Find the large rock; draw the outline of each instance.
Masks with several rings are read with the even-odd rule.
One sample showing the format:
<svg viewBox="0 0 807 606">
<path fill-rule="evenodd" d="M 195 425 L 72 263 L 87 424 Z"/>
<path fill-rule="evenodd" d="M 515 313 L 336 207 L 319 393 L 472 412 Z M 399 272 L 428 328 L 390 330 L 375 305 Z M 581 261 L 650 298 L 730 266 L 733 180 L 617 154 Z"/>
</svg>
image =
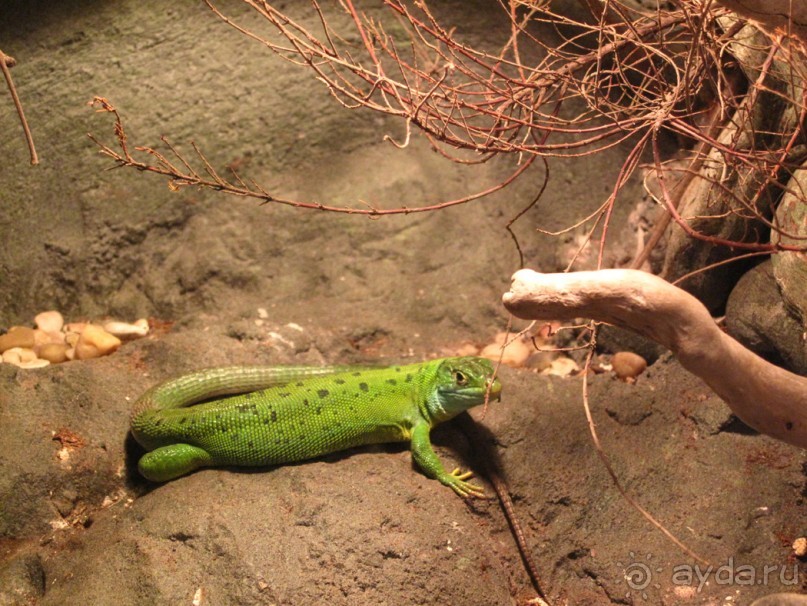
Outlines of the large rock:
<svg viewBox="0 0 807 606">
<path fill-rule="evenodd" d="M 709 149 L 697 175 L 689 183 L 681 201 L 679 212 L 684 221 L 703 238 L 693 238 L 676 223 L 671 227 L 662 274 L 665 279 L 673 281 L 698 270 L 714 265 L 709 271 L 696 273 L 681 282 L 680 286 L 697 297 L 714 313 L 722 313 L 729 293 L 749 266 L 747 262 L 721 263 L 748 251 L 732 248 L 714 241 L 755 242 L 767 237 L 767 225 L 781 188 L 759 164 L 729 161 L 719 145 Z M 803 87 L 802 80 L 787 62 L 779 60 L 768 62 L 767 37 L 753 25 L 746 24 L 727 48 L 735 57 L 750 83 L 756 81 L 764 70 L 767 76 L 756 97 L 746 97 L 717 136 L 720 145 L 734 149 L 741 153 L 755 153 L 763 149 L 777 149 L 786 145 L 800 111 L 800 105 L 787 103 L 785 99 L 801 99 Z M 725 25 L 730 28 L 737 20 L 732 17 L 724 17 Z M 781 179 L 787 178 L 782 170 Z M 795 153 L 787 161 L 797 157 Z"/>
<path fill-rule="evenodd" d="M 786 306 L 800 321 L 803 328 L 802 332 L 807 332 L 807 252 L 785 251 L 772 257 L 773 274 L 780 289 Z M 799 170 L 795 171 L 788 188 L 776 212 L 776 223 L 781 231 L 779 235 L 781 244 L 803 248 L 807 248 L 807 205 L 804 192 L 807 191 L 807 162 Z M 807 335 L 802 334 L 802 339 L 807 347 Z"/>
<path fill-rule="evenodd" d="M 774 268 L 772 260 L 768 260 L 746 273 L 733 290 L 729 298 L 726 311 L 726 323 L 729 334 L 755 352 L 800 374 L 807 374 L 807 343 L 803 337 L 804 329 L 800 319 L 794 316 L 786 304 L 774 278 Z"/>
</svg>

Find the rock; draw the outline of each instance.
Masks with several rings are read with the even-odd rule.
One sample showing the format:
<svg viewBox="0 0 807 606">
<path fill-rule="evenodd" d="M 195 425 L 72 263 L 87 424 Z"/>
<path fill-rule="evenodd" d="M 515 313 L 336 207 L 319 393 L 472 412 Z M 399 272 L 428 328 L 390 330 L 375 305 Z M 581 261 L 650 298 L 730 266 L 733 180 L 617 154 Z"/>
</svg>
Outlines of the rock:
<svg viewBox="0 0 807 606">
<path fill-rule="evenodd" d="M 45 359 L 35 358 L 18 364 L 19 367 L 25 369 L 32 369 L 41 368 L 50 365 L 50 361 Z"/>
<path fill-rule="evenodd" d="M 143 337 L 147 335 L 149 331 L 148 321 L 144 319 L 140 319 L 133 323 L 129 323 L 118 321 L 110 321 L 105 323 L 103 327 L 107 332 L 121 339 L 126 340 Z"/>
<path fill-rule="evenodd" d="M 494 342 L 484 347 L 478 355 L 489 359 L 493 361 L 497 361 L 501 358 L 502 363 L 512 367 L 523 367 L 530 356 L 535 350 L 530 341 L 523 337 L 501 332 L 496 335 Z M 501 347 L 506 341 L 507 344 L 502 355 Z"/>
<path fill-rule="evenodd" d="M 800 537 L 795 539 L 792 545 L 793 552 L 796 557 L 802 558 L 807 557 L 807 537 Z"/>
<path fill-rule="evenodd" d="M 741 153 L 757 153 L 769 149 L 789 147 L 785 136 L 799 111 L 799 103 L 788 101 L 793 80 L 789 74 L 792 68 L 785 59 L 767 57 L 764 51 L 766 34 L 749 22 L 727 44 L 728 51 L 737 58 L 739 66 L 751 82 L 764 82 L 754 95 L 745 97 L 731 119 L 721 128 L 717 137 L 719 144 L 710 148 L 697 174 L 688 182 L 677 211 L 690 228 L 708 238 L 694 238 L 674 221 L 670 227 L 662 278 L 674 281 L 692 272 L 740 255 L 741 249 L 715 244 L 713 239 L 754 242 L 765 232 L 782 185 L 754 163 L 734 162 L 726 158 L 723 146 L 729 146 Z M 736 260 L 690 276 L 678 285 L 697 297 L 715 315 L 722 314 L 728 295 L 749 266 L 748 260 Z M 796 183 L 791 179 L 787 184 L 789 191 L 803 192 L 805 183 Z M 727 16 L 722 26 L 731 28 L 737 21 Z M 799 156 L 791 152 L 785 162 L 794 161 Z M 791 174 L 799 175 L 804 170 L 793 170 Z"/>
<path fill-rule="evenodd" d="M 540 374 L 545 375 L 561 376 L 563 377 L 572 375 L 580 370 L 576 362 L 571 358 L 564 356 L 560 356 L 552 361 Z"/>
<path fill-rule="evenodd" d="M 4 335 L 0 336 L 0 354 L 12 348 L 25 348 L 32 349 L 35 345 L 35 334 L 33 329 L 28 327 L 14 326 Z"/>
<path fill-rule="evenodd" d="M 49 342 L 50 338 L 47 333 L 42 330 L 38 328 L 34 330 L 34 349 L 37 350 L 42 345 Z"/>
<path fill-rule="evenodd" d="M 84 330 L 89 324 L 85 322 L 72 322 L 74 323 L 69 323 L 64 326 L 64 332 L 69 334 L 70 333 L 74 333 L 79 334 L 84 331 Z"/>
<path fill-rule="evenodd" d="M 807 253 L 786 251 L 772 256 L 771 261 L 774 275 L 786 307 L 800 322 L 803 332 L 807 330 Z M 776 211 L 776 222 L 783 231 L 795 237 L 781 235 L 780 243 L 800 247 L 807 245 L 807 206 L 803 200 L 803 194 L 795 195 L 788 192 L 783 197 Z M 800 193 L 807 184 L 807 178 L 803 171 L 796 171 L 791 184 Z M 807 163 L 801 167 L 807 168 Z"/>
<path fill-rule="evenodd" d="M 557 352 L 549 351 L 534 351 L 527 360 L 525 364 L 526 367 L 538 372 L 541 372 L 551 367 L 553 361 L 559 357 Z"/>
<path fill-rule="evenodd" d="M 774 362 L 782 365 L 800 374 L 807 374 L 807 343 L 804 339 L 804 328 L 796 317 L 790 313 L 774 278 L 775 268 L 772 260 L 767 260 L 746 273 L 738 283 L 730 295 L 726 310 L 726 327 L 729 334 L 754 352 Z"/>
<path fill-rule="evenodd" d="M 67 352 L 69 348 L 67 344 L 61 343 L 47 343 L 39 347 L 38 352 L 38 357 L 53 363 L 60 363 L 68 360 L 67 356 Z"/>
<path fill-rule="evenodd" d="M 452 355 L 459 356 L 474 356 L 478 355 L 479 351 L 478 347 L 472 343 L 464 343 L 451 352 Z"/>
<path fill-rule="evenodd" d="M 34 319 L 37 328 L 46 333 L 57 333 L 61 331 L 64 325 L 64 319 L 61 313 L 54 310 L 39 313 Z"/>
<path fill-rule="evenodd" d="M 647 366 L 646 360 L 637 354 L 627 351 L 622 351 L 613 355 L 611 362 L 613 370 L 617 377 L 623 380 L 633 381 L 646 370 Z"/>
<path fill-rule="evenodd" d="M 80 335 L 75 347 L 75 357 L 80 360 L 89 359 L 107 355 L 117 350 L 121 346 L 121 341 L 115 336 L 109 333 L 101 327 L 96 325 L 88 324 Z"/>
<path fill-rule="evenodd" d="M 22 364 L 29 363 L 37 359 L 35 352 L 31 349 L 28 348 L 14 347 L 3 352 L 2 356 L 3 362 L 12 364 L 20 367 Z"/>
<path fill-rule="evenodd" d="M 665 347 L 634 332 L 611 325 L 602 325 L 598 331 L 597 342 L 598 351 L 614 354 L 621 351 L 631 351 L 641 356 L 651 365 L 668 351 Z"/>
</svg>

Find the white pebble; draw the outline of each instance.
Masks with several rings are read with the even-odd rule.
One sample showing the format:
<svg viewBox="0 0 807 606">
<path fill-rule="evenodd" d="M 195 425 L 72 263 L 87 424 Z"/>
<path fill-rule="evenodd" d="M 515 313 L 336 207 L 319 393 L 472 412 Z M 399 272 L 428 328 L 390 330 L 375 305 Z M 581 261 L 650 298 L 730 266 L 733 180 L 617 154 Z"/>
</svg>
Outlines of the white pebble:
<svg viewBox="0 0 807 606">
<path fill-rule="evenodd" d="M 135 323 L 129 323 L 118 321 L 111 321 L 107 322 L 103 325 L 103 329 L 109 333 L 121 339 L 131 339 L 143 337 L 149 333 L 148 321 L 139 321 Z"/>
<path fill-rule="evenodd" d="M 2 356 L 3 362 L 12 364 L 18 366 L 20 366 L 25 363 L 31 362 L 37 359 L 35 352 L 31 349 L 18 347 L 13 347 L 3 352 Z"/>
<path fill-rule="evenodd" d="M 35 316 L 35 323 L 37 327 L 44 332 L 48 333 L 61 331 L 61 330 L 64 325 L 64 319 L 61 313 L 54 310 L 42 312 Z"/>
<path fill-rule="evenodd" d="M 43 359 L 36 358 L 26 362 L 21 362 L 18 366 L 24 369 L 32 369 L 44 367 L 50 365 L 50 361 Z"/>
<path fill-rule="evenodd" d="M 553 360 L 547 368 L 539 373 L 545 375 L 564 376 L 569 376 L 577 372 L 579 368 L 576 362 L 568 357 L 562 356 Z"/>
</svg>

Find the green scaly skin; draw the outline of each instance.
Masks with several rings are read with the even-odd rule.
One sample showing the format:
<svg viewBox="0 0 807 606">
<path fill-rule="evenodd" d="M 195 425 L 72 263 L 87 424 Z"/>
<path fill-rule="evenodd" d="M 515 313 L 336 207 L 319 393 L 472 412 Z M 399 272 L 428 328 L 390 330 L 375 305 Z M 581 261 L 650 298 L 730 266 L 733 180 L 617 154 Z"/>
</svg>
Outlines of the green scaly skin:
<svg viewBox="0 0 807 606">
<path fill-rule="evenodd" d="M 361 445 L 392 442 L 410 442 L 413 459 L 428 477 L 434 478 L 463 496 L 483 496 L 482 487 L 467 481 L 473 474 L 456 469 L 447 473 L 431 446 L 430 429 L 466 410 L 500 396 L 501 385 L 489 360 L 473 357 L 457 357 L 388 368 L 312 367 L 233 367 L 204 370 L 161 383 L 147 391 L 136 403 L 131 418 L 131 433 L 147 451 L 138 463 L 140 474 L 153 481 L 164 482 L 204 467 L 220 465 L 269 466 L 304 460 Z"/>
</svg>

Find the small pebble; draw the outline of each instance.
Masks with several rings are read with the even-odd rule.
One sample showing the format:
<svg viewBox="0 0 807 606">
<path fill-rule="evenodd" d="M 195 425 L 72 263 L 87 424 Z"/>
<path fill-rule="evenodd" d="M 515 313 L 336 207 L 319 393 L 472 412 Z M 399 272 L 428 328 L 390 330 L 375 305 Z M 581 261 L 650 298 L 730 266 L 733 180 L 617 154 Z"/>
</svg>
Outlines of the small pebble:
<svg viewBox="0 0 807 606">
<path fill-rule="evenodd" d="M 41 346 L 38 351 L 38 356 L 43 359 L 55 364 L 64 362 L 68 360 L 67 353 L 68 349 L 70 349 L 67 344 L 61 343 L 48 343 Z"/>
<path fill-rule="evenodd" d="M 64 324 L 64 319 L 61 313 L 54 310 L 39 313 L 34 320 L 37 328 L 47 333 L 56 332 L 60 332 Z"/>
<path fill-rule="evenodd" d="M 24 326 L 13 326 L 8 331 L 0 330 L 0 362 L 13 364 L 22 368 L 39 368 L 49 365 L 77 359 L 87 359 L 112 354 L 121 344 L 121 339 L 132 339 L 142 337 L 149 333 L 150 327 L 147 319 L 140 319 L 132 323 L 116 321 L 109 321 L 103 327 L 85 322 L 74 322 L 65 324 L 62 314 L 54 309 L 36 314 L 35 321 L 36 329 Z"/>
<path fill-rule="evenodd" d="M 614 354 L 611 360 L 612 368 L 618 378 L 631 382 L 635 381 L 636 378 L 644 372 L 647 367 L 647 363 L 645 359 L 632 352 L 625 351 Z"/>
<path fill-rule="evenodd" d="M 538 372 L 541 372 L 551 367 L 552 363 L 558 356 L 557 352 L 547 351 L 534 351 L 527 360 L 525 366 Z"/>
<path fill-rule="evenodd" d="M 56 332 L 46 333 L 49 339 L 49 343 L 63 344 L 65 343 L 66 335 L 65 333 L 60 331 L 61 332 Z"/>
<path fill-rule="evenodd" d="M 25 369 L 32 369 L 39 368 L 50 365 L 50 361 L 45 359 L 35 358 L 34 359 L 18 364 L 19 367 Z"/>
<path fill-rule="evenodd" d="M 61 332 L 45 332 L 40 329 L 34 329 L 34 342 L 35 340 L 34 350 L 37 351 L 43 345 L 51 343 L 58 343 L 63 344 L 65 341 L 65 334 Z"/>
<path fill-rule="evenodd" d="M 32 328 L 17 326 L 10 328 L 8 332 L 0 337 L 0 353 L 1 353 L 13 348 L 33 348 L 35 344 L 35 334 Z"/>
<path fill-rule="evenodd" d="M 72 323 L 69 323 L 64 326 L 64 333 L 75 333 L 80 334 L 86 327 L 89 324 L 85 322 L 76 322 Z"/>
<path fill-rule="evenodd" d="M 479 348 L 475 345 L 471 343 L 464 343 L 451 352 L 452 355 L 459 356 L 476 356 L 479 352 Z"/>
<path fill-rule="evenodd" d="M 147 335 L 149 331 L 148 320 L 142 319 L 134 323 L 129 323 L 118 321 L 110 321 L 105 323 L 103 327 L 107 332 L 121 339 L 131 339 L 143 337 Z"/>
<path fill-rule="evenodd" d="M 502 345 L 507 342 L 508 337 L 507 333 L 501 332 L 496 335 L 494 342 L 484 347 L 478 355 L 492 360 L 497 361 L 501 358 L 502 363 L 512 367 L 523 367 L 530 356 L 535 350 L 530 341 L 520 337 L 510 334 L 509 337 L 512 341 L 507 344 L 502 355 Z"/>
<path fill-rule="evenodd" d="M 75 357 L 80 360 L 90 359 L 110 354 L 118 349 L 122 342 L 115 336 L 109 333 L 99 326 L 88 324 L 81 334 L 75 346 Z"/>
<path fill-rule="evenodd" d="M 3 352 L 2 356 L 3 362 L 12 364 L 18 366 L 36 360 L 36 355 L 34 351 L 28 348 L 14 347 Z"/>
<path fill-rule="evenodd" d="M 548 367 L 541 371 L 540 374 L 545 375 L 563 376 L 563 377 L 572 375 L 580 370 L 576 362 L 571 358 L 565 356 L 561 356 L 553 360 L 552 360 Z"/>
<path fill-rule="evenodd" d="M 792 547 L 795 556 L 801 558 L 807 557 L 807 537 L 799 537 L 793 542 Z"/>
</svg>

